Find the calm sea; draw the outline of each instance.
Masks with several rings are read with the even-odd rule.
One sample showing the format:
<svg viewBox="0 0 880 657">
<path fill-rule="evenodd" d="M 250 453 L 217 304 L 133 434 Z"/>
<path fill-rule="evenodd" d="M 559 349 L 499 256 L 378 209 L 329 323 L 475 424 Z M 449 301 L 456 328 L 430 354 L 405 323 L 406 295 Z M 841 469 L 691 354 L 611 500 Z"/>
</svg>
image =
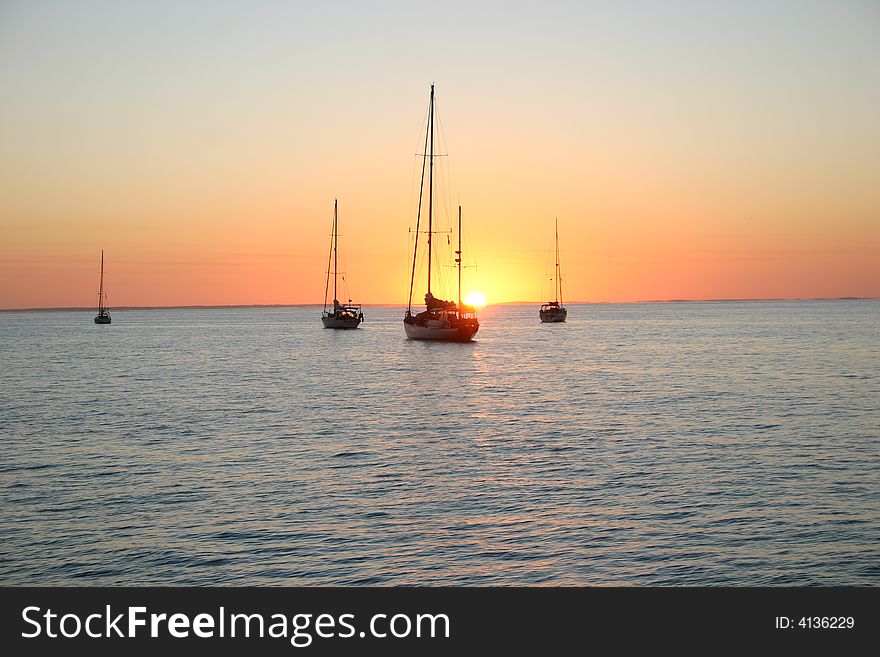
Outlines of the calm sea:
<svg viewBox="0 0 880 657">
<path fill-rule="evenodd" d="M 534 305 L 485 309 L 476 343 L 438 344 L 405 340 L 400 308 L 368 307 L 363 328 L 345 333 L 321 329 L 319 308 L 113 311 L 112 326 L 95 326 L 90 312 L 0 313 L 0 584 L 603 585 L 880 585 L 880 301 L 672 303 L 571 306 L 567 325 L 541 325 Z"/>
</svg>

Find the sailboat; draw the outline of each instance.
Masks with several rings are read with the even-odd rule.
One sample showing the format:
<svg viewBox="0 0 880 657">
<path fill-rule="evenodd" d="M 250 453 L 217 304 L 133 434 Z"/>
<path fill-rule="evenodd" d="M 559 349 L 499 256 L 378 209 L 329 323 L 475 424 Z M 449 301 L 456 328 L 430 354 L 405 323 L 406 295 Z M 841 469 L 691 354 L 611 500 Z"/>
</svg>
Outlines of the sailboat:
<svg viewBox="0 0 880 657">
<path fill-rule="evenodd" d="M 555 292 L 556 296 L 554 301 L 550 301 L 542 305 L 539 312 L 540 321 L 544 323 L 561 323 L 566 321 L 567 315 L 567 310 L 563 305 L 562 296 L 562 280 L 560 271 L 559 250 L 558 225 L 558 218 L 556 221 L 556 263 Z"/>
<path fill-rule="evenodd" d="M 100 284 L 98 296 L 98 313 L 94 318 L 94 324 L 111 324 L 111 317 L 106 306 L 106 294 L 103 289 L 104 261 L 103 249 L 101 255 L 101 265 Z"/>
<path fill-rule="evenodd" d="M 461 298 L 461 268 L 462 264 L 461 229 L 461 205 L 458 214 L 458 248 L 455 259 L 458 269 L 458 302 L 436 298 L 432 292 L 432 238 L 435 233 L 433 224 L 434 186 L 434 87 L 432 83 L 430 93 L 429 118 L 423 158 L 410 289 L 407 309 L 403 320 L 406 336 L 411 339 L 465 342 L 470 341 L 479 329 L 479 322 L 476 315 L 476 309 L 463 304 Z M 427 291 L 425 295 L 426 310 L 413 315 L 412 301 L 418 252 L 422 206 L 422 193 L 424 189 L 425 165 L 426 161 L 428 165 L 428 199 L 427 206 L 428 216 L 427 245 Z"/>
<path fill-rule="evenodd" d="M 338 226 L 337 199 L 334 199 L 334 214 L 330 248 L 330 253 L 328 260 L 327 278 L 325 288 L 324 306 L 322 316 L 322 321 L 324 328 L 344 329 L 352 329 L 357 328 L 364 318 L 360 305 L 352 305 L 350 298 L 348 304 L 340 304 L 338 300 L 337 289 L 338 265 L 337 267 Z M 332 272 L 333 278 L 333 307 L 328 312 L 328 297 L 330 276 Z"/>
</svg>

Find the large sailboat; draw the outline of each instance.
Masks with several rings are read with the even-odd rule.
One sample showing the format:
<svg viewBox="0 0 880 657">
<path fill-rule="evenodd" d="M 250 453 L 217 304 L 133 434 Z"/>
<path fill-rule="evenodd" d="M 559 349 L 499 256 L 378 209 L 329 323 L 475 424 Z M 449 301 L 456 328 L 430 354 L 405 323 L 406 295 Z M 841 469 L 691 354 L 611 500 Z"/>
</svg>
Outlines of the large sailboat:
<svg viewBox="0 0 880 657">
<path fill-rule="evenodd" d="M 324 328 L 345 329 L 352 329 L 357 328 L 364 318 L 360 305 L 352 305 L 350 298 L 347 304 L 340 304 L 337 297 L 338 259 L 337 255 L 338 237 L 338 223 L 337 200 L 334 198 L 334 214 L 327 273 L 322 321 Z M 333 303 L 332 310 L 328 310 L 328 299 L 330 278 L 331 272 L 333 277 Z"/>
<path fill-rule="evenodd" d="M 104 255 L 102 249 L 101 256 L 101 264 L 100 283 L 98 297 L 98 313 L 94 318 L 94 324 L 111 324 L 111 317 L 108 309 L 106 306 L 106 294 L 103 288 L 104 262 Z"/>
<path fill-rule="evenodd" d="M 432 247 L 434 231 L 434 109 L 434 86 L 432 83 L 430 93 L 429 116 L 422 167 L 414 245 L 412 270 L 408 304 L 404 319 L 404 330 L 409 339 L 463 342 L 470 341 L 480 328 L 475 308 L 463 304 L 461 298 L 461 274 L 462 258 L 461 235 L 461 206 L 459 206 L 458 223 L 458 248 L 455 259 L 458 269 L 458 302 L 436 298 L 432 292 Z M 413 314 L 412 302 L 418 253 L 423 193 L 425 185 L 425 166 L 426 162 L 428 166 L 428 189 L 427 212 L 428 216 L 427 245 L 427 290 L 425 296 L 426 310 Z"/>
<path fill-rule="evenodd" d="M 555 300 L 547 302 L 541 306 L 539 313 L 540 321 L 544 323 L 558 323 L 565 322 L 567 318 L 567 309 L 563 306 L 562 293 L 562 281 L 560 269 L 559 252 L 558 223 L 558 218 L 556 221 L 556 253 L 555 276 Z"/>
</svg>

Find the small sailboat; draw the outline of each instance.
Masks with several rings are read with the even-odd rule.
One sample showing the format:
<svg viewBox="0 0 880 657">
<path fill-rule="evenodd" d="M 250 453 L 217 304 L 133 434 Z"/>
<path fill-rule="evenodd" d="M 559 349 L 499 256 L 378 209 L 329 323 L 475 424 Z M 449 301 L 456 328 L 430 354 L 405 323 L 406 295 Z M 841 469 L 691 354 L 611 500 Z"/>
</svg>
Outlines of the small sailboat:
<svg viewBox="0 0 880 657">
<path fill-rule="evenodd" d="M 566 321 L 567 317 L 567 309 L 563 306 L 562 295 L 562 280 L 560 270 L 558 228 L 558 218 L 556 221 L 556 260 L 555 269 L 556 273 L 555 280 L 555 300 L 546 303 L 541 306 L 539 313 L 540 321 L 544 323 L 561 323 Z"/>
<path fill-rule="evenodd" d="M 94 318 L 94 324 L 111 324 L 111 317 L 106 306 L 106 294 L 103 288 L 104 262 L 104 255 L 102 249 L 101 256 L 101 265 L 100 284 L 98 296 L 98 313 Z"/>
<path fill-rule="evenodd" d="M 463 304 L 461 298 L 461 206 L 459 206 L 458 223 L 458 248 L 455 260 L 458 267 L 458 302 L 442 300 L 435 297 L 432 292 L 432 238 L 435 233 L 433 224 L 434 186 L 434 86 L 432 83 L 430 95 L 428 131 L 425 142 L 416 226 L 414 250 L 410 289 L 407 309 L 403 320 L 406 336 L 411 339 L 463 342 L 469 342 L 480 328 L 475 308 Z M 428 163 L 428 190 L 427 271 L 427 291 L 425 295 L 426 310 L 413 315 L 412 301 L 418 252 L 422 203 L 422 192 L 424 188 L 425 162 Z"/>
<path fill-rule="evenodd" d="M 350 298 L 348 304 L 340 304 L 337 297 L 338 260 L 337 256 L 338 234 L 337 221 L 338 223 L 337 202 L 335 198 L 334 203 L 334 214 L 325 290 L 324 305 L 322 316 L 322 321 L 324 328 L 344 329 L 352 329 L 357 328 L 364 318 L 360 305 L 352 305 Z M 332 310 L 328 310 L 329 281 L 332 272 L 333 278 L 333 303 Z"/>
</svg>

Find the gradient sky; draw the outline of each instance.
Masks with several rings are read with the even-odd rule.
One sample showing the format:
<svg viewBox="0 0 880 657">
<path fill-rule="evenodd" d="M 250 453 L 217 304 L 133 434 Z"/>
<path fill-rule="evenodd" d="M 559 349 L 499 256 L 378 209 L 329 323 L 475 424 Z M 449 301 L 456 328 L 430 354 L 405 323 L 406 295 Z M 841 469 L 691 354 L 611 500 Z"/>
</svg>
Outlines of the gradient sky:
<svg viewBox="0 0 880 657">
<path fill-rule="evenodd" d="M 1 2 L 0 20 L 0 308 L 86 306 L 95 303 L 100 250 L 105 249 L 110 306 L 321 302 L 333 200 L 339 197 L 341 237 L 352 298 L 363 303 L 404 303 L 408 287 L 417 159 L 431 81 L 437 84 L 438 112 L 446 139 L 449 205 L 464 205 L 468 290 L 479 289 L 492 303 L 552 296 L 553 219 L 559 217 L 567 301 L 621 301 L 670 299 L 880 296 L 880 2 L 741 1 L 725 2 L 663 2 L 91 2 Z"/>
</svg>

